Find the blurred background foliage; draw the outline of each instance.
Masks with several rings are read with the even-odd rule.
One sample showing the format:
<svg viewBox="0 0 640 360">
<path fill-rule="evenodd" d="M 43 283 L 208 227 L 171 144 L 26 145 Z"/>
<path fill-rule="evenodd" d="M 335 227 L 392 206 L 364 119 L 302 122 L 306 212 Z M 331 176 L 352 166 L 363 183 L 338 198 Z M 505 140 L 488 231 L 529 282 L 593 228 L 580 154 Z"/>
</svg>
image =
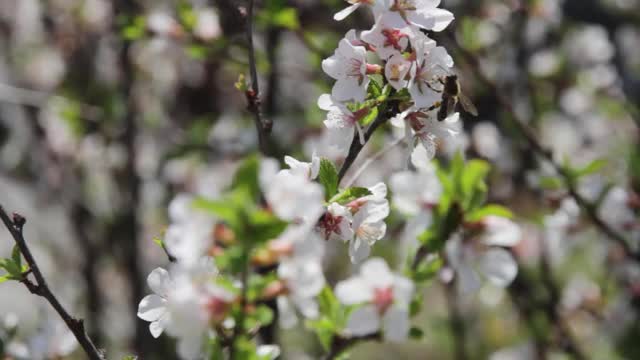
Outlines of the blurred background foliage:
<svg viewBox="0 0 640 360">
<path fill-rule="evenodd" d="M 27 236 L 44 273 L 63 302 L 85 318 L 90 333 L 113 359 L 135 352 L 145 359 L 175 359 L 174 344 L 166 337 L 153 341 L 145 323 L 135 317 L 139 301 L 146 292 L 144 278 L 150 269 L 167 262 L 163 251 L 153 243 L 167 224 L 166 205 L 182 189 L 214 198 L 229 181 L 240 159 L 256 150 L 256 137 L 244 95 L 233 87 L 241 74 L 248 74 L 248 53 L 244 26 L 245 2 L 231 0 L 5 0 L 0 2 L 0 202 L 28 218 Z M 508 98 L 516 114 L 535 129 L 541 142 L 552 150 L 553 159 L 575 170 L 579 192 L 600 204 L 615 187 L 625 189 L 631 209 L 639 210 L 640 178 L 640 0 L 444 0 L 441 6 L 457 16 L 449 31 L 432 35 L 452 53 L 464 88 L 479 109 L 480 117 L 464 119 L 465 134 L 453 144 L 440 144 L 444 160 L 462 145 L 468 158 L 482 158 L 493 164 L 489 179 L 489 200 L 511 208 L 526 235 L 515 251 L 521 265 L 517 280 L 506 290 L 485 286 L 476 297 L 451 299 L 436 280 L 429 287 L 418 322 L 424 336 L 401 345 L 367 343 L 356 347 L 352 359 L 563 359 L 567 358 L 640 359 L 640 264 L 623 257 L 621 251 L 584 219 L 577 217 L 564 185 L 509 124 L 511 115 L 481 78 L 485 77 Z M 320 61 L 331 54 L 348 29 L 367 30 L 373 23 L 367 12 L 358 12 L 341 23 L 332 20 L 333 14 L 346 5 L 343 0 L 267 0 L 257 1 L 256 40 L 263 112 L 274 124 L 268 152 L 280 160 L 286 153 L 307 160 L 313 152 L 341 162 L 328 148 L 322 129 L 325 114 L 316 107 L 317 97 L 330 89 L 331 81 L 321 70 Z M 82 358 L 61 321 L 40 301 L 18 283 L 0 283 L 0 355 L 10 359 Z M 317 339 L 302 328 L 277 333 L 286 359 L 316 358 L 322 351 Z M 391 213 L 388 235 L 373 251 L 397 264 L 410 234 L 400 217 Z M 403 149 L 387 153 L 358 178 L 359 185 L 372 185 L 402 167 Z M 326 267 L 329 281 L 335 283 L 350 272 L 347 256 L 328 256 Z M 393 130 L 379 131 L 364 152 L 370 155 L 381 149 Z M 0 233 L 0 256 L 10 256 L 12 242 L 7 232 Z M 625 215 L 613 209 L 602 214 L 612 224 Z M 634 222 L 625 229 L 637 242 L 639 229 Z M 338 255 L 343 249 L 337 246 L 329 252 Z"/>
</svg>

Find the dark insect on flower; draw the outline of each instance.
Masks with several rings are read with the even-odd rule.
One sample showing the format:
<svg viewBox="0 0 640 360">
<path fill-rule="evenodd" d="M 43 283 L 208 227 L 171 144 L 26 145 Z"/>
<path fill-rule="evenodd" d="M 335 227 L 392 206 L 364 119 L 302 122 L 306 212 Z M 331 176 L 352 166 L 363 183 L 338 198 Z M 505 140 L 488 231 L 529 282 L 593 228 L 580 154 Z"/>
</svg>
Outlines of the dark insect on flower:
<svg viewBox="0 0 640 360">
<path fill-rule="evenodd" d="M 437 115 L 438 121 L 442 121 L 455 112 L 458 102 L 466 112 L 474 116 L 479 115 L 476 107 L 468 97 L 463 93 L 458 79 L 458 75 L 454 74 L 438 77 L 437 80 L 442 85 L 442 89 L 436 89 L 432 86 L 428 86 L 433 90 L 438 92 L 442 92 L 442 100 L 426 110 L 429 111 L 439 108 Z"/>
<path fill-rule="evenodd" d="M 455 75 L 449 75 L 439 79 L 439 81 L 443 84 L 442 95 L 442 100 L 437 116 L 438 121 L 441 121 L 445 119 L 454 112 L 458 103 L 459 103 L 466 112 L 474 116 L 478 115 L 477 109 L 471 101 L 462 91 L 458 80 L 458 76 L 454 74 Z"/>
</svg>

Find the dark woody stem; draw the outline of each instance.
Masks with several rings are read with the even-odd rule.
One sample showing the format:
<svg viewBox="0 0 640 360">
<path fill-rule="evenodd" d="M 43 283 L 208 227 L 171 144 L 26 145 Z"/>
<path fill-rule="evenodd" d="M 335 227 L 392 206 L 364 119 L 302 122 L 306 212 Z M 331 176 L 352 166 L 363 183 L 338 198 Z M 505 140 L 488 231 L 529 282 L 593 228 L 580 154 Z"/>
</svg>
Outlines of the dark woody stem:
<svg viewBox="0 0 640 360">
<path fill-rule="evenodd" d="M 20 281 L 26 286 L 31 293 L 45 298 L 59 315 L 73 334 L 87 355 L 90 360 L 104 360 L 103 356 L 86 333 L 83 320 L 72 317 L 63 306 L 50 289 L 35 260 L 23 236 L 23 229 L 26 219 L 15 212 L 11 219 L 0 205 L 0 218 L 12 236 L 22 255 L 29 266 L 29 270 L 25 273 Z M 35 284 L 27 277 L 30 272 L 35 277 Z"/>
</svg>

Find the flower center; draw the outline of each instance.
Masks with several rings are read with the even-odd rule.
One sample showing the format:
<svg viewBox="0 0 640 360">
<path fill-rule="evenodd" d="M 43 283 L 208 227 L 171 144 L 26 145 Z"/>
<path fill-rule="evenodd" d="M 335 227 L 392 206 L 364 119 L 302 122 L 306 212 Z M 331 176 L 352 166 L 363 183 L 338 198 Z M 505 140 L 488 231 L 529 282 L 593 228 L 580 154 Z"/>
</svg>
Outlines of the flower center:
<svg viewBox="0 0 640 360">
<path fill-rule="evenodd" d="M 392 46 L 394 48 L 399 51 L 403 51 L 400 42 L 403 38 L 407 38 L 408 36 L 397 29 L 382 29 L 382 33 L 385 38 L 384 47 Z"/>
<path fill-rule="evenodd" d="M 415 0 L 395 0 L 393 5 L 391 6 L 390 10 L 393 11 L 397 11 L 402 13 L 405 11 L 413 11 L 417 9 L 415 2 Z"/>
<path fill-rule="evenodd" d="M 392 287 L 387 287 L 385 288 L 375 288 L 374 293 L 373 304 L 377 309 L 380 315 L 384 314 L 387 310 L 394 302 L 393 289 Z"/>
<path fill-rule="evenodd" d="M 329 240 L 330 235 L 333 233 L 340 235 L 341 233 L 340 225 L 343 219 L 343 216 L 334 216 L 327 212 L 323 218 L 321 222 L 321 228 L 324 230 L 325 240 Z"/>
</svg>

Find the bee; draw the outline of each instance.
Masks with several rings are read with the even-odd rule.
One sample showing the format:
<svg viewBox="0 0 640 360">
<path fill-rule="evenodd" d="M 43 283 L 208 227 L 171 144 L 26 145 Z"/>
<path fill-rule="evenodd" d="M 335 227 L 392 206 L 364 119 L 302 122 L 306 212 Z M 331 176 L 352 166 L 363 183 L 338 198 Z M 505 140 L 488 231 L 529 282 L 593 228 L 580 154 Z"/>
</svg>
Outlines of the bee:
<svg viewBox="0 0 640 360">
<path fill-rule="evenodd" d="M 466 112 L 474 116 L 478 116 L 478 112 L 476 107 L 467 96 L 463 93 L 458 79 L 458 75 L 452 74 L 438 78 L 438 82 L 442 83 L 442 88 L 437 90 L 432 88 L 435 91 L 442 92 L 442 99 L 427 110 L 434 110 L 435 108 L 439 108 L 437 115 L 438 121 L 442 121 L 455 112 L 458 102 Z"/>
</svg>

